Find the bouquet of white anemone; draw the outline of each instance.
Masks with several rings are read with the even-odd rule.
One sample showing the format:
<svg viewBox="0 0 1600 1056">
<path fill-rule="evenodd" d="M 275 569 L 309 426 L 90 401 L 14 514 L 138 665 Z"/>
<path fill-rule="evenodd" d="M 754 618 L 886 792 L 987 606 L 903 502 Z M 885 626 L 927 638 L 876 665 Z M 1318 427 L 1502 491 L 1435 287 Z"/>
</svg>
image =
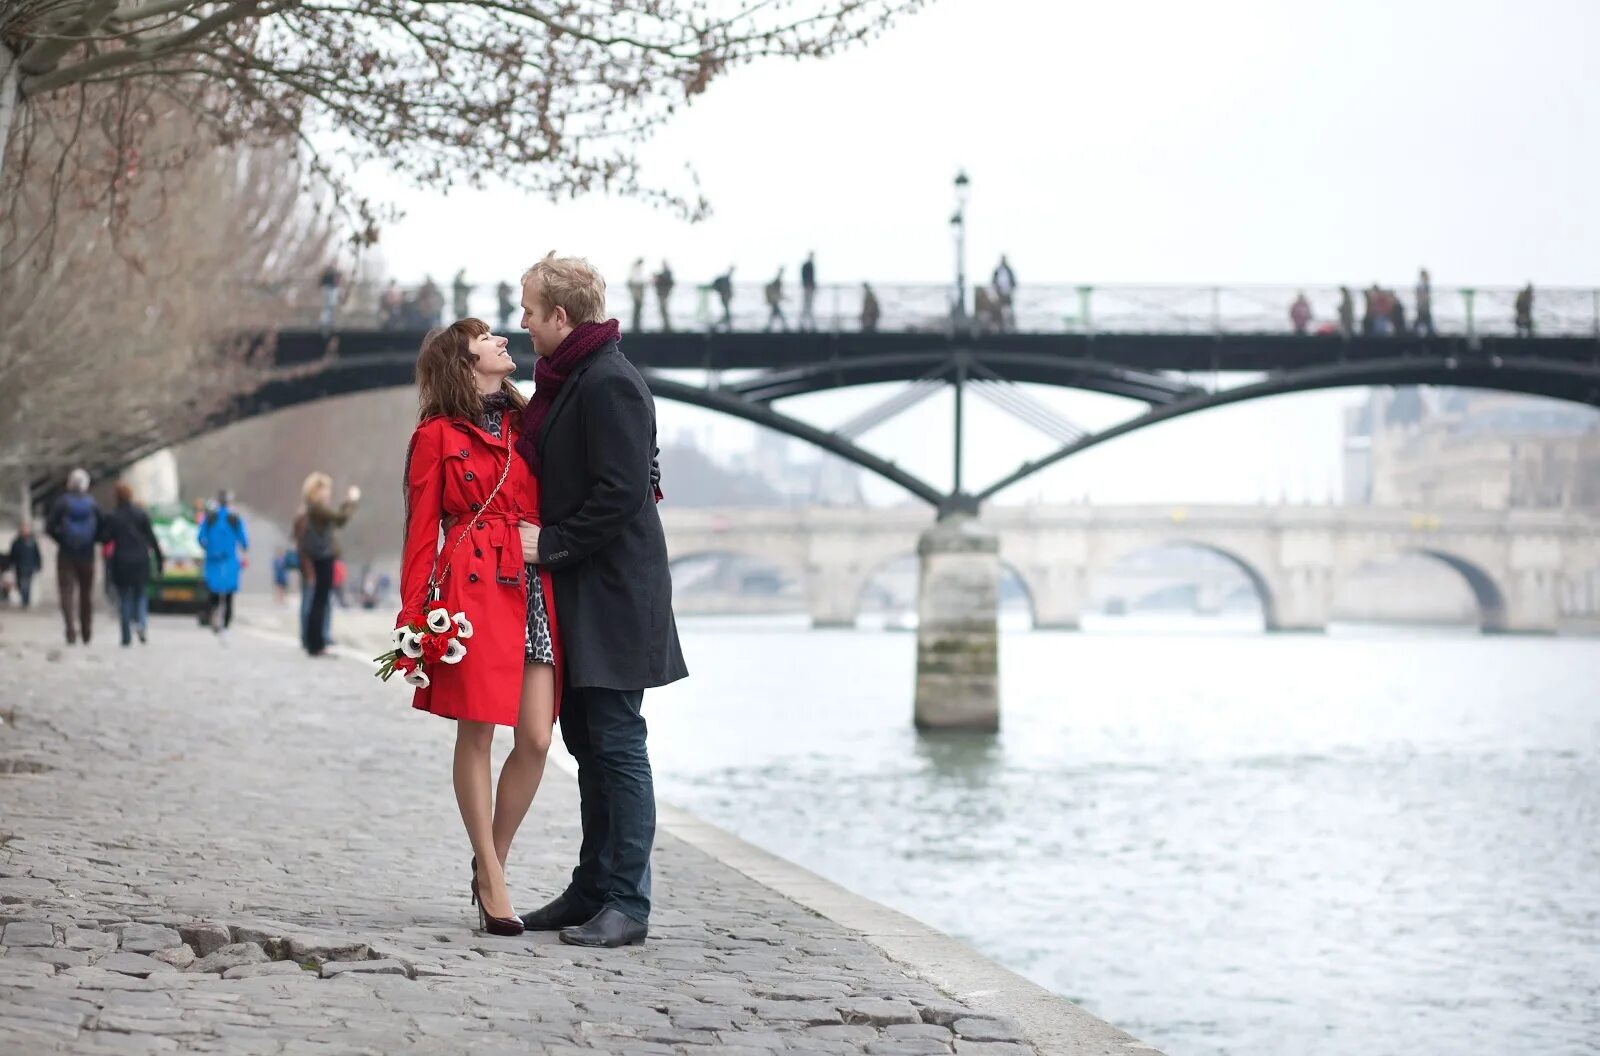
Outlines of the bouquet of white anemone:
<svg viewBox="0 0 1600 1056">
<path fill-rule="evenodd" d="M 457 664 L 465 657 L 467 650 L 464 641 L 472 636 L 474 628 L 464 613 L 450 614 L 444 607 L 435 607 L 425 613 L 420 610 L 403 613 L 399 625 L 394 629 L 392 649 L 373 659 L 379 666 L 376 676 L 385 681 L 398 670 L 409 685 L 426 688 L 431 682 L 425 666 L 435 663 Z"/>
</svg>

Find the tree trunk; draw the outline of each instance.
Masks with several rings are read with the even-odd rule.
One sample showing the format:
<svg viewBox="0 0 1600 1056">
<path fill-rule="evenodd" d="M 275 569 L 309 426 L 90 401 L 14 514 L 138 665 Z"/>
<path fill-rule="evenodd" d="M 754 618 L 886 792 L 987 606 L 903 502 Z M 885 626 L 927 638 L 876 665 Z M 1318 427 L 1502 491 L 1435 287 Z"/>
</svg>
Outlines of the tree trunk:
<svg viewBox="0 0 1600 1056">
<path fill-rule="evenodd" d="M 19 79 L 18 56 L 4 44 L 0 44 L 0 177 L 4 176 L 4 168 L 9 138 L 19 107 Z"/>
</svg>

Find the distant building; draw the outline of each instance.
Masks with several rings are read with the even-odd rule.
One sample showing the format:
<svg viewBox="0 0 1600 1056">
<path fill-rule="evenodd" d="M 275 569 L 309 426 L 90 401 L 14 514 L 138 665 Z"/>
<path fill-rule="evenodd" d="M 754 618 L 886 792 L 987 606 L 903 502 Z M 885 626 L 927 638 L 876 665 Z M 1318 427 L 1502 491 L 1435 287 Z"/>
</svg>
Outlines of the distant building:
<svg viewBox="0 0 1600 1056">
<path fill-rule="evenodd" d="M 1346 503 L 1484 509 L 1600 509 L 1600 412 L 1567 402 L 1473 390 L 1432 390 L 1406 387 L 1393 390 L 1374 389 L 1365 403 L 1346 410 L 1344 454 L 1344 495 Z"/>
</svg>

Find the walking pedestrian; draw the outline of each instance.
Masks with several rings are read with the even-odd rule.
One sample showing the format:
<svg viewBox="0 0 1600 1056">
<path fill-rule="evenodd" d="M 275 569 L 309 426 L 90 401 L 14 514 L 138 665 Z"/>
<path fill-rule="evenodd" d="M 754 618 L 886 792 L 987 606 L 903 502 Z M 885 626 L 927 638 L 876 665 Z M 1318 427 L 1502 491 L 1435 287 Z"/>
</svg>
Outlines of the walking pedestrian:
<svg viewBox="0 0 1600 1056">
<path fill-rule="evenodd" d="M 1002 254 L 999 263 L 993 273 L 991 283 L 995 294 L 1000 324 L 999 328 L 1003 330 L 1014 330 L 1016 325 L 1014 303 L 1017 281 L 1006 255 Z"/>
<path fill-rule="evenodd" d="M 672 328 L 669 313 L 669 305 L 671 294 L 675 284 L 673 274 L 668 263 L 663 259 L 661 270 L 654 276 L 654 287 L 658 300 L 663 332 L 671 332 Z"/>
<path fill-rule="evenodd" d="M 583 838 L 568 887 L 547 905 L 521 918 L 526 929 L 559 931 L 562 943 L 614 948 L 645 941 L 651 909 L 650 859 L 655 827 L 655 801 L 642 706 L 645 691 L 687 676 L 673 617 L 667 551 L 650 472 L 657 430 L 653 398 L 638 370 L 621 354 L 615 320 L 605 320 L 603 279 L 581 260 L 548 258 L 534 267 L 525 301 L 539 309 L 524 316 L 541 359 L 539 383 L 527 408 L 516 450 L 540 481 L 540 523 L 519 525 L 523 551 L 552 573 L 553 597 L 564 622 L 560 718 L 563 740 L 578 766 Z"/>
<path fill-rule="evenodd" d="M 1386 291 L 1388 303 L 1390 323 L 1393 335 L 1398 337 L 1407 334 L 1404 303 L 1395 291 Z"/>
<path fill-rule="evenodd" d="M 218 636 L 224 638 L 231 624 L 235 595 L 238 590 L 242 566 L 241 553 L 248 550 L 248 536 L 243 519 L 231 507 L 232 497 L 230 491 L 219 492 L 215 511 L 209 514 L 197 533 L 199 543 L 205 554 L 204 576 L 208 591 L 207 622 Z"/>
<path fill-rule="evenodd" d="M 771 332 L 775 324 L 781 324 L 784 332 L 788 332 L 789 327 L 782 309 L 784 268 L 780 266 L 777 275 L 765 288 L 765 296 L 769 309 L 769 316 L 766 327 L 766 332 Z"/>
<path fill-rule="evenodd" d="M 814 252 L 809 252 L 801 268 L 802 306 L 798 324 L 800 331 L 816 331 L 814 304 L 817 287 Z"/>
<path fill-rule="evenodd" d="M 380 304 L 384 329 L 396 329 L 402 324 L 405 301 L 405 296 L 395 280 L 391 279 L 380 298 Z"/>
<path fill-rule="evenodd" d="M 1308 327 L 1313 315 L 1311 306 L 1304 292 L 1300 291 L 1291 306 L 1289 315 L 1295 334 L 1303 336 L 1308 332 Z"/>
<path fill-rule="evenodd" d="M 631 332 L 636 333 L 643 331 L 642 321 L 647 288 L 644 258 L 640 257 L 634 261 L 629 273 L 627 284 L 632 304 L 632 319 Z"/>
<path fill-rule="evenodd" d="M 515 303 L 512 298 L 513 288 L 508 282 L 503 280 L 496 286 L 497 310 L 497 328 L 502 330 L 508 328 L 510 324 L 510 319 L 515 307 Z"/>
<path fill-rule="evenodd" d="M 457 318 L 468 315 L 468 300 L 472 288 L 467 282 L 464 268 L 460 268 L 456 274 L 452 282 L 453 311 Z"/>
<path fill-rule="evenodd" d="M 1515 330 L 1517 337 L 1534 337 L 1533 305 L 1534 295 L 1533 286 L 1531 282 L 1517 293 L 1514 304 L 1514 320 Z"/>
<path fill-rule="evenodd" d="M 877 331 L 881 315 L 881 309 L 879 301 L 870 284 L 863 282 L 862 290 L 861 331 L 867 333 L 873 333 Z"/>
<path fill-rule="evenodd" d="M 41 553 L 30 522 L 23 520 L 8 550 L 9 564 L 18 590 L 21 607 L 31 607 L 31 592 L 33 579 L 42 567 Z"/>
<path fill-rule="evenodd" d="M 354 512 L 360 497 L 360 489 L 351 485 L 344 503 L 337 508 L 331 506 L 332 482 L 327 474 L 317 472 L 308 476 L 303 486 L 304 518 L 299 544 L 303 559 L 311 568 L 312 591 L 302 630 L 302 643 L 310 656 L 322 656 L 327 646 L 329 602 L 333 586 L 334 562 L 340 555 L 335 529 L 346 524 Z"/>
<path fill-rule="evenodd" d="M 713 290 L 718 296 L 722 306 L 722 319 L 718 325 L 722 330 L 731 332 L 732 328 L 731 307 L 731 299 L 733 295 L 733 278 L 734 268 L 731 264 L 726 272 L 716 277 L 711 284 Z"/>
<path fill-rule="evenodd" d="M 482 930 L 502 936 L 522 933 L 503 875 L 510 847 L 542 780 L 558 703 L 561 635 L 556 624 L 551 575 L 520 540 L 520 525 L 540 518 L 538 480 L 513 449 L 525 428 L 523 413 L 527 402 L 510 380 L 516 368 L 506 341 L 478 319 L 456 320 L 424 346 L 417 361 L 420 421 L 410 439 L 404 473 L 406 499 L 399 625 L 418 621 L 437 590 L 438 606 L 471 622 L 471 638 L 458 664 L 425 664 L 426 685 L 417 684 L 413 707 L 456 721 L 453 776 L 458 805 L 473 851 L 470 887 Z M 514 744 L 493 785 L 490 752 L 497 725 L 514 727 Z M 552 381 L 541 357 L 534 390 L 548 401 L 561 382 Z M 542 290 L 525 285 L 523 295 L 525 325 Z M 554 353 L 534 330 L 534 353 L 545 358 Z"/>
<path fill-rule="evenodd" d="M 1340 300 L 1338 308 L 1338 324 L 1340 336 L 1347 340 L 1354 335 L 1354 308 L 1352 291 L 1346 286 L 1340 286 Z"/>
<path fill-rule="evenodd" d="M 1431 279 L 1427 269 L 1421 269 L 1415 291 L 1416 300 L 1414 326 L 1415 332 L 1419 335 L 1424 335 L 1430 338 L 1436 336 L 1431 309 Z"/>
<path fill-rule="evenodd" d="M 158 576 L 166 560 L 146 510 L 136 503 L 132 489 L 125 481 L 115 485 L 115 506 L 105 517 L 106 535 L 114 547 L 108 570 L 109 577 L 117 588 L 121 646 L 130 646 L 135 631 L 141 643 L 147 643 L 148 627 L 149 586 L 153 562 Z"/>
<path fill-rule="evenodd" d="M 80 639 L 87 646 L 91 639 L 96 544 L 105 540 L 101 509 L 88 491 L 90 480 L 88 472 L 80 468 L 72 470 L 67 479 L 67 490 L 53 503 L 46 522 L 46 533 L 58 544 L 57 565 L 58 590 L 67 644 L 75 644 Z"/>
<path fill-rule="evenodd" d="M 339 289 L 343 280 L 335 262 L 330 262 L 322 272 L 319 281 L 322 297 L 322 310 L 320 319 L 322 331 L 327 334 L 332 329 L 338 304 Z"/>
<path fill-rule="evenodd" d="M 437 326 L 444 303 L 443 294 L 430 275 L 425 277 L 423 285 L 419 289 L 414 301 L 421 325 L 429 328 Z"/>
</svg>

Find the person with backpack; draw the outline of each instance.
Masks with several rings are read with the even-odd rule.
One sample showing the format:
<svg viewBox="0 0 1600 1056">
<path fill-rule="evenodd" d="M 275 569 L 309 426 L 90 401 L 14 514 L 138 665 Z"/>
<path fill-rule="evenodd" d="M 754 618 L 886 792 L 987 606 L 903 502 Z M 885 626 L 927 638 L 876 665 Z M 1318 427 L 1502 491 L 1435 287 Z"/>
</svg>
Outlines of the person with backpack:
<svg viewBox="0 0 1600 1056">
<path fill-rule="evenodd" d="M 782 308 L 782 303 L 784 299 L 783 284 L 784 268 L 780 266 L 777 276 L 765 286 L 765 296 L 770 312 L 765 332 L 771 332 L 774 326 L 781 324 L 784 332 L 788 331 L 789 327 Z"/>
<path fill-rule="evenodd" d="M 234 596 L 238 589 L 242 564 L 239 553 L 248 550 L 248 537 L 243 519 L 231 507 L 232 495 L 225 490 L 218 493 L 216 510 L 208 515 L 198 530 L 198 541 L 205 553 L 204 574 L 209 594 L 207 622 L 220 637 L 231 625 Z"/>
<path fill-rule="evenodd" d="M 80 637 L 86 646 L 91 640 L 96 544 L 105 538 L 100 507 L 88 492 L 90 481 L 88 472 L 80 468 L 72 470 L 67 479 L 67 491 L 56 499 L 47 517 L 47 533 L 58 545 L 57 566 L 58 588 L 67 644 L 76 644 Z"/>
<path fill-rule="evenodd" d="M 340 556 L 334 529 L 347 523 L 354 512 L 360 497 L 360 489 L 351 485 L 345 502 L 336 509 L 331 506 L 332 480 L 326 473 L 314 472 L 307 477 L 303 486 L 304 509 L 297 520 L 297 548 L 300 552 L 303 581 L 309 572 L 311 588 L 309 604 L 303 607 L 302 644 L 310 656 L 319 656 L 325 653 L 330 626 L 329 601 L 333 585 L 335 560 Z"/>
<path fill-rule="evenodd" d="M 148 625 L 148 591 L 153 561 L 158 574 L 164 563 L 164 557 L 147 511 L 135 503 L 131 487 L 122 481 L 115 486 L 116 506 L 105 518 L 105 533 L 113 546 L 108 565 L 108 578 L 116 586 L 122 646 L 129 646 L 135 630 L 141 643 L 147 643 Z"/>
</svg>

